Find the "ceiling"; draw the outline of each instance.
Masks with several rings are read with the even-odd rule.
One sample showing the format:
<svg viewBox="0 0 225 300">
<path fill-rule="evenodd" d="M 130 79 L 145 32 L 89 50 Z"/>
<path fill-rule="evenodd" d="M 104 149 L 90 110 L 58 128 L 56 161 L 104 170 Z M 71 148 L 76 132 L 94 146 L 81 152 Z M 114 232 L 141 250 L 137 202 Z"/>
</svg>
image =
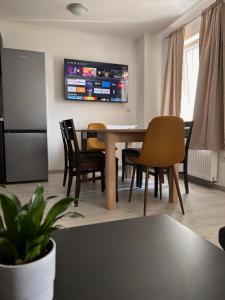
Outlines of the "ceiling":
<svg viewBox="0 0 225 300">
<path fill-rule="evenodd" d="M 95 33 L 113 35 L 124 37 L 130 37 L 134 38 L 139 36 L 144 32 L 158 32 L 164 29 L 193 5 L 203 0 L 79 0 L 20 0 L 0 0 L 0 20 L 19 22 L 30 24 L 66 29 Z M 76 17 L 69 12 L 65 7 L 72 2 L 80 2 L 88 8 L 88 13 L 82 17 Z"/>
</svg>

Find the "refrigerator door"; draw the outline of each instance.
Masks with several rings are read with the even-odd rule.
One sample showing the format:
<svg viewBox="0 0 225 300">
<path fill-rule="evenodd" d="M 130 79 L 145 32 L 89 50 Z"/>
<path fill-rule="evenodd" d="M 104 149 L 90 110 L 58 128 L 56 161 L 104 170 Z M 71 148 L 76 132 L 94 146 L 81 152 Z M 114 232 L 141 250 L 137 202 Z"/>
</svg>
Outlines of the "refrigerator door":
<svg viewBox="0 0 225 300">
<path fill-rule="evenodd" d="M 4 147 L 4 123 L 2 119 L 0 117 L 0 184 L 4 184 L 5 182 L 5 164 Z"/>
<path fill-rule="evenodd" d="M 48 169 L 47 146 L 47 133 L 5 133 L 5 151 L 6 173 L 6 183 L 15 182 L 40 181 L 48 181 Z"/>
<path fill-rule="evenodd" d="M 3 104 L 5 127 L 6 130 L 16 130 L 30 129 L 28 130 L 46 129 L 46 102 L 45 79 L 45 60 L 44 53 L 29 51 L 3 48 L 1 51 L 2 77 L 3 99 Z"/>
</svg>

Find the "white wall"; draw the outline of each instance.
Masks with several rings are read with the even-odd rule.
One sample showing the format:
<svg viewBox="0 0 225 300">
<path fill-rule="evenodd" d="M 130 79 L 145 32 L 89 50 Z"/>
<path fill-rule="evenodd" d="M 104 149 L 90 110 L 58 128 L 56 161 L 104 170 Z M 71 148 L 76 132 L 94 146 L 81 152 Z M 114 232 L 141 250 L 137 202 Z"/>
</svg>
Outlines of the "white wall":
<svg viewBox="0 0 225 300">
<path fill-rule="evenodd" d="M 145 90 L 144 71 L 145 58 L 144 39 L 144 35 L 142 36 L 136 40 L 136 52 L 137 60 L 136 58 L 137 67 L 136 65 L 137 73 L 136 79 L 137 81 L 137 88 L 136 95 L 137 99 L 136 104 L 137 120 L 137 123 L 139 127 L 144 127 L 144 104 Z"/>
<path fill-rule="evenodd" d="M 64 118 L 74 118 L 76 128 L 86 128 L 88 123 L 93 122 L 102 122 L 108 124 L 136 124 L 137 121 L 136 114 L 136 45 L 132 40 L 70 31 L 56 30 L 47 28 L 9 23 L 0 22 L 0 31 L 2 35 L 4 47 L 46 52 L 46 75 L 47 97 L 47 113 L 48 135 L 49 167 L 50 170 L 59 170 L 63 169 L 63 152 L 61 139 L 58 122 Z M 75 103 L 64 100 L 63 89 L 63 58 L 69 58 L 116 63 L 128 64 L 129 68 L 129 101 L 127 104 L 109 103 Z"/>
<path fill-rule="evenodd" d="M 152 118 L 159 115 L 161 110 L 161 102 L 162 68 L 162 40 L 160 36 L 156 34 L 145 33 L 143 36 L 136 40 L 137 58 L 137 117 L 138 125 L 143 127 L 147 127 Z"/>
<path fill-rule="evenodd" d="M 147 126 L 152 118 L 161 114 L 161 103 L 162 97 L 161 93 L 162 89 L 161 90 L 162 82 L 162 41 L 161 37 L 157 34 L 151 34 L 147 33 L 149 34 L 145 34 L 145 61 L 146 59 L 145 66 L 145 103 L 144 107 L 145 111 L 144 118 L 145 122 L 145 126 Z"/>
</svg>

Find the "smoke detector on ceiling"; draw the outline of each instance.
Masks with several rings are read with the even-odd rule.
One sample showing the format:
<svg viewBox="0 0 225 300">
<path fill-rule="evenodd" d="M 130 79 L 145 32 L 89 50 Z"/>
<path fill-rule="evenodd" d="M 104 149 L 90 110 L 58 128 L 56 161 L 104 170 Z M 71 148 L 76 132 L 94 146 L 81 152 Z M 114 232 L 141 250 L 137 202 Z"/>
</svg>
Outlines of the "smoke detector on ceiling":
<svg viewBox="0 0 225 300">
<path fill-rule="evenodd" d="M 88 11 L 87 6 L 86 8 L 83 4 L 79 3 L 72 3 L 68 5 L 67 8 L 71 13 L 77 16 L 81 16 L 85 15 Z"/>
</svg>

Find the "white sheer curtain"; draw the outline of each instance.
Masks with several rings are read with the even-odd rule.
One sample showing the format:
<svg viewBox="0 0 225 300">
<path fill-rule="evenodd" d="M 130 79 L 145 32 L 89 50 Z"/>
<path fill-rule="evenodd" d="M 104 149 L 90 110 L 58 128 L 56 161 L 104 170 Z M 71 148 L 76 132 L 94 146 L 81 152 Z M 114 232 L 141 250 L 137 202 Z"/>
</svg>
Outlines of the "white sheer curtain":
<svg viewBox="0 0 225 300">
<path fill-rule="evenodd" d="M 199 45 L 198 43 L 190 48 L 189 48 L 184 51 L 183 70 L 182 90 L 181 111 L 181 116 L 184 120 L 185 121 L 190 121 L 193 119 L 193 115 L 195 100 L 196 91 L 198 75 L 199 63 Z"/>
</svg>

